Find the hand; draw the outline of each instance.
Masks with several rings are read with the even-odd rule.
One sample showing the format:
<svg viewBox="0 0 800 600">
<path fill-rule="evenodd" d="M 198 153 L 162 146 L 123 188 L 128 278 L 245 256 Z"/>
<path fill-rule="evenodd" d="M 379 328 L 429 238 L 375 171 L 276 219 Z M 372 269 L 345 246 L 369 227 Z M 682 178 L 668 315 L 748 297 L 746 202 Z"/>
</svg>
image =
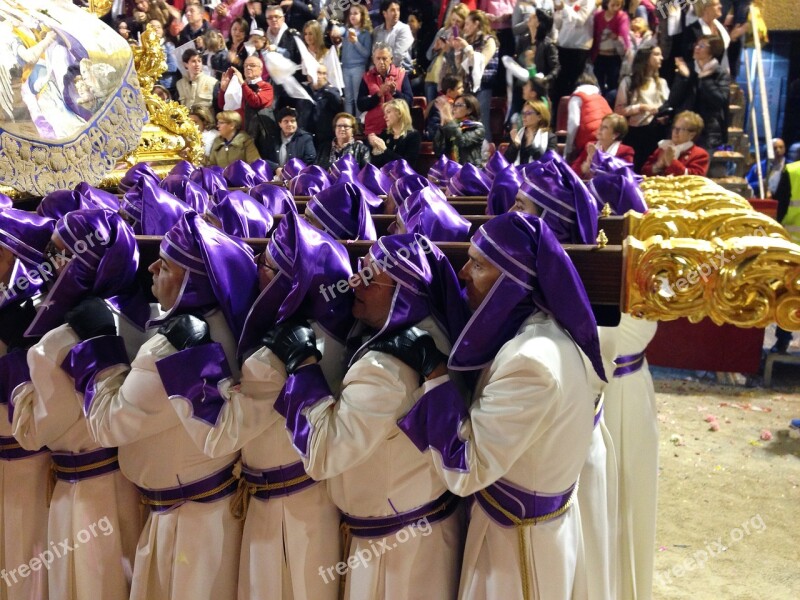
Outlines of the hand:
<svg viewBox="0 0 800 600">
<path fill-rule="evenodd" d="M 232 68 L 233 72 L 234 75 L 237 79 L 240 84 L 244 84 L 244 79 L 242 74 L 238 69 L 234 68 L 233 69 Z"/>
<path fill-rule="evenodd" d="M 587 157 L 587 161 L 590 163 L 597 150 L 597 145 L 593 142 L 589 142 L 586 147 Z"/>
<path fill-rule="evenodd" d="M 437 349 L 432 336 L 424 330 L 413 327 L 382 337 L 374 342 L 369 346 L 370 350 L 387 353 L 397 358 L 426 378 L 436 371 L 439 366 L 447 362 L 447 356 Z"/>
<path fill-rule="evenodd" d="M 355 31 L 353 30 L 348 30 L 348 38 L 351 43 L 355 43 L 357 40 L 357 35 Z"/>
<path fill-rule="evenodd" d="M 675 59 L 675 63 L 677 72 L 681 75 L 685 77 L 690 77 L 690 72 L 688 67 L 683 59 L 679 57 Z"/>
<path fill-rule="evenodd" d="M 280 181 L 282 178 L 282 167 L 277 167 L 274 173 L 274 179 Z"/>
<path fill-rule="evenodd" d="M 270 349 L 285 365 L 288 374 L 292 374 L 304 364 L 308 359 L 315 358 L 318 362 L 321 358 L 321 354 L 316 346 L 316 336 L 306 320 L 291 318 L 272 329 L 262 341 L 263 345 Z"/>
<path fill-rule="evenodd" d="M 173 318 L 159 328 L 158 333 L 164 335 L 171 344 L 179 351 L 189 348 L 211 343 L 211 339 L 208 325 L 204 320 L 189 314 L 184 314 Z"/>
<path fill-rule="evenodd" d="M 231 80 L 230 68 L 228 71 L 224 72 L 221 78 L 220 83 L 220 88 L 224 93 L 228 87 Z"/>
<path fill-rule="evenodd" d="M 218 15 L 222 17 L 223 17 L 227 16 L 229 11 L 227 7 L 224 3 L 220 3 L 216 8 L 215 10 Z"/>
<path fill-rule="evenodd" d="M 31 300 L 26 302 L 13 303 L 8 305 L 0 310 L 0 338 L 6 345 L 8 351 L 17 348 L 25 348 L 35 340 L 31 338 L 25 338 L 24 334 L 36 315 L 36 311 Z"/>
<path fill-rule="evenodd" d="M 75 332 L 81 340 L 85 340 L 104 335 L 116 335 L 117 331 L 113 313 L 105 301 L 97 297 L 89 297 L 82 300 L 78 305 L 67 312 L 64 320 Z"/>
</svg>

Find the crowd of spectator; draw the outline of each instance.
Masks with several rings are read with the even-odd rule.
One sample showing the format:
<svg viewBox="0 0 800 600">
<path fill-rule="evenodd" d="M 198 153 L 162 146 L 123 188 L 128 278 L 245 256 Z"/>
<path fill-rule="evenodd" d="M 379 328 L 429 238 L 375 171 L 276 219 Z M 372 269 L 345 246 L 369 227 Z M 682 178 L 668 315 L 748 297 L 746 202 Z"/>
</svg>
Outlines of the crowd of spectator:
<svg viewBox="0 0 800 600">
<path fill-rule="evenodd" d="M 369 0 L 344 3 L 334 0 L 128 0 L 116 23 L 117 31 L 134 45 L 144 27 L 151 23 L 163 40 L 168 65 L 156 92 L 185 104 L 203 126 L 209 164 L 221 164 L 234 152 L 233 143 L 247 135 L 259 156 L 279 166 L 299 139 L 312 141 L 313 154 L 304 152 L 306 162 L 324 165 L 347 153 L 379 165 L 401 156 L 416 168 L 422 141 L 433 142 L 434 153 L 482 166 L 497 145 L 508 144 L 505 154 L 510 161 L 524 164 L 556 146 L 557 124 L 566 122 L 567 137 L 563 154 L 584 178 L 592 175 L 585 170 L 597 148 L 632 162 L 637 173 L 650 169 L 696 173 L 711 152 L 727 143 L 729 87 L 738 67 L 742 43 L 748 33 L 747 2 L 708 0 L 669 2 L 649 0 Z M 214 114 L 237 112 L 239 121 L 217 118 L 219 141 L 211 142 L 213 123 L 197 112 L 205 106 Z M 277 116 L 292 108 L 297 130 L 282 127 Z M 689 143 L 693 157 L 705 152 L 705 160 L 684 165 Z M 412 125 L 412 110 L 422 111 L 417 131 Z M 685 129 L 674 118 L 683 114 Z"/>
</svg>

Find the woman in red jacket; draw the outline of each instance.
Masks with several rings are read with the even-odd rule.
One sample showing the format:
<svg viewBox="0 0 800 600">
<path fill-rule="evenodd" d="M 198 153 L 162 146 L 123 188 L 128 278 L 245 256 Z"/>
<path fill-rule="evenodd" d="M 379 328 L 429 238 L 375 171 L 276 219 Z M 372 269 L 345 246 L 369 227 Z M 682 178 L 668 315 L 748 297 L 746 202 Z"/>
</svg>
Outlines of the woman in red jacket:
<svg viewBox="0 0 800 600">
<path fill-rule="evenodd" d="M 634 160 L 634 149 L 621 143 L 622 138 L 627 134 L 628 128 L 626 119 L 620 115 L 613 113 L 603 118 L 596 134 L 597 142 L 589 142 L 571 165 L 572 169 L 584 180 L 592 178 L 592 173 L 590 168 L 594 154 L 598 150 L 632 164 Z"/>
<path fill-rule="evenodd" d="M 672 128 L 671 139 L 659 142 L 657 150 L 650 156 L 642 169 L 642 174 L 647 176 L 658 175 L 681 175 L 688 174 L 705 176 L 708 170 L 709 162 L 709 154 L 693 142 L 702 131 L 704 125 L 702 117 L 696 113 L 689 111 L 684 111 L 677 115 Z"/>
</svg>

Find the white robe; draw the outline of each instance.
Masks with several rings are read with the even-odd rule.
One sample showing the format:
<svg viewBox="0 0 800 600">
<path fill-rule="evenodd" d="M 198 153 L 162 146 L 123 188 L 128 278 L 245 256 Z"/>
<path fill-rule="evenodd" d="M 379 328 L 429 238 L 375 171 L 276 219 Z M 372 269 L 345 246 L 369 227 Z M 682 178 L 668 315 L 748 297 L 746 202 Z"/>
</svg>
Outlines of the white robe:
<svg viewBox="0 0 800 600">
<path fill-rule="evenodd" d="M 617 597 L 621 600 L 651 600 L 652 594 L 655 542 L 658 469 L 658 426 L 654 387 L 646 360 L 640 370 L 634 373 L 614 378 L 613 371 L 607 372 L 609 383 L 605 391 L 605 407 L 604 418 L 613 442 L 619 473 L 619 487 L 618 558 L 620 571 Z M 617 328 L 599 328 L 603 358 L 635 354 L 643 351 L 655 335 L 658 323 L 636 319 L 624 313 Z"/>
<path fill-rule="evenodd" d="M 548 494 L 562 493 L 576 483 L 586 459 L 592 434 L 594 397 L 580 351 L 563 330 L 546 315 L 537 312 L 526 320 L 515 337 L 502 346 L 492 363 L 481 372 L 467 420 L 462 423 L 458 437 L 467 442 L 467 472 L 444 469 L 438 452 L 431 452 L 437 469 L 449 489 L 462 496 L 473 494 L 501 479 L 529 491 Z M 565 600 L 586 598 L 586 588 L 579 502 L 575 502 L 563 515 L 524 529 L 530 599 Z M 522 599 L 523 593 L 517 528 L 497 525 L 476 502 L 472 506 L 462 569 L 459 597 L 466 600 Z M 428 390 L 443 382 L 444 377 L 425 383 L 424 389 Z"/>
<path fill-rule="evenodd" d="M 90 429 L 97 442 L 107 447 L 118 446 L 120 467 L 124 475 L 138 486 L 151 489 L 163 489 L 203 479 L 221 470 L 239 458 L 237 452 L 211 459 L 201 452 L 186 432 L 168 399 L 155 365 L 156 361 L 174 353 L 175 349 L 163 335 L 157 334 L 143 345 L 130 367 L 116 366 L 102 371 L 96 379 L 96 393 L 88 417 Z M 151 512 L 138 542 L 130 600 L 214 600 L 235 597 L 236 591 L 242 523 L 229 512 L 230 496 L 210 503 L 188 502 L 164 512 Z M 212 339 L 222 343 L 234 374 L 238 377 L 235 359 L 235 342 L 220 311 L 206 316 Z"/>
<path fill-rule="evenodd" d="M 49 452 L 43 452 L 26 458 L 0 461 L 0 569 L 3 577 L 0 583 L 0 600 L 29 600 L 33 598 L 46 600 L 48 596 L 47 571 L 42 568 L 32 570 L 23 578 L 19 572 L 19 566 L 28 564 L 30 560 L 49 548 L 47 543 L 48 485 L 50 475 L 51 459 Z M 5 404 L 0 406 L 0 437 L 12 438 L 12 426 L 7 417 Z M 6 354 L 6 345 L 0 340 L 0 356 Z"/>
<path fill-rule="evenodd" d="M 337 401 L 329 397 L 314 405 L 307 414 L 311 430 L 307 456 L 303 459 L 308 473 L 315 479 L 328 479 L 328 489 L 335 504 L 344 512 L 357 517 L 385 517 L 415 509 L 440 497 L 447 490 L 434 470 L 430 456 L 421 453 L 397 428 L 396 421 L 410 409 L 419 397 L 419 374 L 394 357 L 369 350 L 355 362 L 347 372 Z M 405 527 L 394 534 L 380 538 L 352 537 L 348 556 L 356 566 L 347 569 L 344 598 L 352 600 L 395 600 L 428 599 L 447 600 L 455 597 L 463 536 L 461 512 L 457 511 L 448 518 L 417 530 Z M 431 333 L 440 350 L 449 352 L 449 344 L 432 319 L 426 318 L 416 326 Z"/>
<path fill-rule="evenodd" d="M 50 600 L 81 600 L 85 598 L 101 598 L 111 600 L 128 600 L 135 552 L 144 518 L 138 490 L 118 470 L 74 483 L 58 480 L 53 491 L 48 520 L 48 541 L 52 547 L 67 539 L 74 550 L 53 562 L 48 571 Z M 73 346 L 81 340 L 68 325 L 63 325 L 50 331 L 28 351 L 28 361 L 32 382 L 17 388 L 14 395 L 15 411 L 13 425 L 13 433 L 24 448 L 34 450 L 46 445 L 54 452 L 86 452 L 101 447 L 94 442 L 82 413 L 83 397 L 75 391 L 73 380 L 60 366 Z M 99 523 L 104 529 L 89 529 Z"/>
<path fill-rule="evenodd" d="M 251 496 L 244 525 L 239 572 L 238 600 L 267 598 L 279 600 L 336 600 L 339 592 L 338 575 L 323 577 L 318 569 L 336 565 L 342 558 L 339 529 L 340 513 L 328 496 L 326 483 L 318 483 L 294 494 L 262 500 Z M 243 363 L 241 385 L 238 389 L 223 385 L 220 389 L 227 401 L 213 427 L 204 421 L 194 418 L 190 403 L 179 397 L 170 398 L 178 416 L 195 443 L 211 458 L 241 450 L 244 465 L 253 470 L 265 470 L 298 462 L 299 458 L 285 432 L 285 421 L 272 407 L 286 381 L 285 365 L 267 347 L 262 347 Z M 331 389 L 338 390 L 344 373 L 343 347 L 312 323 L 322 355 L 321 365 Z"/>
</svg>

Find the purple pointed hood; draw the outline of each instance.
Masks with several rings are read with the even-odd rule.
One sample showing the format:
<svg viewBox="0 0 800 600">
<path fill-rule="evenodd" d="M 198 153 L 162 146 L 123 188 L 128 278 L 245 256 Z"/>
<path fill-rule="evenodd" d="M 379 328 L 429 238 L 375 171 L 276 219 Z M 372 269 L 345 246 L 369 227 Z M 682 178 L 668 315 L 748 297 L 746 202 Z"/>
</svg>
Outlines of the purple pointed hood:
<svg viewBox="0 0 800 600">
<path fill-rule="evenodd" d="M 54 234 L 61 241 L 72 258 L 55 281 L 25 335 L 29 337 L 39 337 L 63 323 L 67 312 L 88 296 L 96 296 L 105 299 L 109 305 L 143 330 L 150 313 L 149 305 L 137 282 L 137 270 L 139 262 L 139 252 L 133 232 L 118 214 L 105 209 L 71 211 L 57 222 Z"/>
<path fill-rule="evenodd" d="M 375 275 L 370 269 L 377 267 L 388 274 L 396 283 L 390 311 L 384 324 L 353 356 L 352 363 L 373 340 L 385 334 L 395 332 L 414 325 L 428 316 L 432 316 L 452 343 L 457 339 L 470 314 L 463 299 L 457 276 L 448 259 L 435 244 L 420 234 L 407 233 L 381 237 L 369 250 L 372 265 L 363 268 L 353 277 L 359 277 L 362 285 Z"/>
<path fill-rule="evenodd" d="M 647 207 L 639 185 L 643 178 L 633 172 L 632 165 L 615 157 L 598 150 L 594 155 L 592 161 L 592 169 L 594 176 L 587 183 L 587 187 L 601 206 L 608 202 L 614 214 L 623 215 L 631 210 L 641 213 L 647 212 Z"/>
<path fill-rule="evenodd" d="M 434 242 L 465 242 L 469 241 L 470 222 L 459 214 L 440 190 L 430 187 L 425 187 L 409 196 L 404 203 L 398 209 L 397 218 L 403 225 L 407 233 L 415 233 L 423 235 Z"/>
<path fill-rule="evenodd" d="M 507 168 L 510 164 L 505 158 L 503 154 L 497 151 L 495 151 L 484 166 L 484 170 L 490 181 L 493 181 L 498 174 Z"/>
<path fill-rule="evenodd" d="M 426 187 L 430 187 L 430 181 L 419 175 L 414 174 L 401 177 L 394 181 L 387 195 L 387 208 L 394 207 L 390 214 L 394 214 L 410 195 Z"/>
<path fill-rule="evenodd" d="M 333 182 L 337 181 L 343 174 L 348 173 L 355 177 L 359 170 L 358 164 L 354 157 L 350 154 L 346 154 L 331 165 L 329 171 Z"/>
<path fill-rule="evenodd" d="M 285 181 L 292 179 L 301 173 L 307 166 L 304 161 L 298 158 L 292 158 L 284 165 L 281 171 L 281 178 Z"/>
<path fill-rule="evenodd" d="M 468 163 L 461 168 L 447 183 L 446 190 L 446 194 L 450 196 L 472 196 L 487 195 L 489 191 L 489 187 L 490 183 L 483 172 L 472 164 Z"/>
<path fill-rule="evenodd" d="M 84 200 L 88 208 L 106 208 L 113 211 L 118 211 L 120 204 L 120 200 L 116 195 L 92 186 L 85 182 L 81 182 L 75 187 L 74 192 Z"/>
<path fill-rule="evenodd" d="M 0 209 L 7 208 L 9 208 L 13 206 L 13 201 L 7 195 L 0 193 Z"/>
<path fill-rule="evenodd" d="M 207 193 L 212 194 L 220 189 L 227 189 L 227 182 L 222 174 L 222 169 L 218 167 L 201 167 L 194 170 L 190 175 L 190 179 L 201 186 Z"/>
<path fill-rule="evenodd" d="M 199 184 L 193 181 L 186 175 L 169 175 L 160 182 L 159 187 L 173 195 L 182 201 L 192 209 L 201 214 L 206 210 L 210 203 L 210 197 L 208 192 Z"/>
<path fill-rule="evenodd" d="M 487 204 L 486 215 L 497 215 L 506 213 L 513 205 L 523 180 L 522 176 L 514 166 L 510 166 L 498 173 L 493 182 L 487 198 Z"/>
<path fill-rule="evenodd" d="M 284 187 L 270 183 L 264 183 L 253 188 L 249 191 L 249 195 L 262 203 L 266 208 L 269 213 L 273 215 L 286 214 L 293 212 L 297 213 L 297 207 L 291 193 Z"/>
<path fill-rule="evenodd" d="M 510 212 L 496 217 L 482 226 L 471 240 L 474 247 L 502 273 L 473 314 L 455 345 L 449 359 L 449 368 L 457 370 L 480 369 L 490 364 L 502 346 L 516 335 L 523 322 L 537 309 L 548 313 L 571 337 L 589 359 L 599 377 L 606 381 L 600 353 L 597 326 L 582 282 L 572 262 L 551 231 L 538 217 L 516 212 Z"/>
<path fill-rule="evenodd" d="M 326 232 L 335 239 L 346 240 L 373 240 L 377 239 L 374 223 L 363 193 L 363 189 L 353 184 L 347 183 L 334 185 L 312 196 L 307 205 L 305 213 L 316 220 Z"/>
<path fill-rule="evenodd" d="M 250 165 L 255 173 L 256 175 L 256 185 L 258 185 L 272 181 L 274 177 L 274 173 L 265 159 L 258 159 Z"/>
<path fill-rule="evenodd" d="M 367 163 L 357 175 L 357 180 L 365 187 L 378 196 L 387 194 L 392 184 L 392 178 L 386 175 L 379 169 L 370 163 Z"/>
<path fill-rule="evenodd" d="M 230 187 L 239 188 L 244 188 L 249 189 L 262 182 L 253 168 L 243 160 L 239 159 L 234 161 L 224 168 L 223 175 Z"/>
<path fill-rule="evenodd" d="M 452 177 L 461 170 L 462 165 L 456 161 L 449 159 L 444 153 L 430 168 L 428 172 L 428 179 L 437 186 L 445 186 Z"/>
<path fill-rule="evenodd" d="M 59 219 L 69 212 L 82 209 L 101 209 L 105 208 L 115 212 L 119 210 L 120 202 L 117 196 L 93 187 L 83 181 L 73 190 L 58 190 L 45 195 L 37 208 L 37 213 L 52 219 Z"/>
<path fill-rule="evenodd" d="M 525 177 L 518 192 L 535 204 L 539 214 L 561 243 L 586 244 L 592 245 L 596 243 L 598 229 L 597 225 L 599 213 L 596 201 L 591 195 L 585 185 L 577 176 L 573 177 L 560 168 L 556 161 L 540 162 L 525 172 Z"/>
<path fill-rule="evenodd" d="M 122 178 L 118 186 L 120 191 L 125 192 L 132 188 L 142 177 L 147 177 L 157 183 L 160 179 L 153 169 L 146 163 L 140 162 L 129 169 Z"/>
<path fill-rule="evenodd" d="M 381 169 L 382 172 L 390 177 L 394 180 L 396 180 L 404 176 L 417 174 L 416 172 L 405 159 L 396 159 L 385 164 Z"/>
<path fill-rule="evenodd" d="M 330 181 L 325 171 L 321 167 L 315 166 L 305 168 L 301 173 L 289 180 L 287 187 L 294 196 L 311 196 L 329 187 Z"/>
<path fill-rule="evenodd" d="M 187 161 L 181 160 L 169 171 L 168 176 L 176 175 L 189 177 L 196 167 Z"/>
<path fill-rule="evenodd" d="M 12 208 L 2 208 L 0 212 L 0 245 L 11 252 L 16 260 L 6 289 L 0 298 L 0 308 L 12 301 L 20 301 L 35 296 L 43 287 L 48 274 L 52 276 L 53 269 L 46 259 L 45 250 L 50 240 L 55 224 L 54 220 L 37 214 Z M 19 286 L 20 278 L 27 282 Z"/>
<path fill-rule="evenodd" d="M 352 274 L 348 253 L 342 245 L 327 234 L 311 226 L 301 217 L 294 212 L 286 215 L 275 230 L 265 251 L 278 268 L 275 276 L 261 292 L 249 312 L 239 344 L 240 355 L 257 346 L 261 338 L 277 324 L 294 315 L 315 321 L 331 336 L 343 343 L 353 323 L 352 310 L 353 294 L 349 286 L 343 293 L 336 287 L 340 282 L 348 280 Z"/>
<path fill-rule="evenodd" d="M 219 227 L 227 234 L 241 238 L 266 238 L 273 225 L 273 218 L 262 204 L 242 191 L 237 190 L 217 193 L 224 194 L 217 203 L 208 209 L 207 213 L 213 216 L 219 223 Z"/>
<path fill-rule="evenodd" d="M 169 192 L 158 187 L 158 183 L 148 178 L 141 178 L 134 187 L 125 193 L 119 212 L 132 221 L 134 233 L 138 235 L 164 235 L 190 207 Z"/>
<path fill-rule="evenodd" d="M 258 292 L 257 272 L 253 252 L 245 243 L 212 226 L 192 211 L 184 214 L 174 226 L 165 234 L 160 247 L 161 256 L 176 263 L 186 271 L 177 300 L 167 312 L 157 319 L 151 321 L 150 325 L 158 325 L 175 315 L 189 312 L 204 311 L 219 307 L 236 339 L 240 336 L 246 316 Z"/>
</svg>

